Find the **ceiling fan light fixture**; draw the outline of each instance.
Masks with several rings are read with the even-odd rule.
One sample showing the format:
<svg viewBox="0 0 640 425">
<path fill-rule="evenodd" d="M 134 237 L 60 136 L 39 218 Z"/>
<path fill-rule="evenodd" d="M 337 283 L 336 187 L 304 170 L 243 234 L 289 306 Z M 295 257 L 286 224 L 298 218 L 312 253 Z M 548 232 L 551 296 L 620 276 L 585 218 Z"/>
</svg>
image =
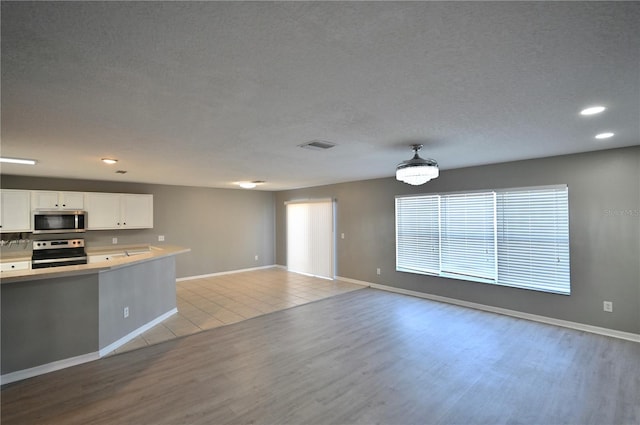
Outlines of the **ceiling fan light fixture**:
<svg viewBox="0 0 640 425">
<path fill-rule="evenodd" d="M 396 180 L 412 185 L 421 185 L 439 176 L 439 170 L 437 162 L 432 159 L 424 159 L 419 156 L 418 151 L 424 146 L 420 144 L 415 144 L 411 146 L 414 151 L 414 157 L 399 164 L 396 169 Z"/>
</svg>

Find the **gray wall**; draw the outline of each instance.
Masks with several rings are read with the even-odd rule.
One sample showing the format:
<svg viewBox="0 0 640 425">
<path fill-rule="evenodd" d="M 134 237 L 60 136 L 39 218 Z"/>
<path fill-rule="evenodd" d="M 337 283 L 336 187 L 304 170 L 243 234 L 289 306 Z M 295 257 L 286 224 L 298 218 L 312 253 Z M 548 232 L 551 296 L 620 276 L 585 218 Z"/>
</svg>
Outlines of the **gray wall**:
<svg viewBox="0 0 640 425">
<path fill-rule="evenodd" d="M 286 232 L 285 201 L 309 198 L 335 198 L 337 207 L 337 276 L 349 278 L 566 320 L 640 334 L 640 146 L 598 152 L 443 171 L 438 179 L 418 187 L 413 187 L 389 178 L 278 192 L 276 196 L 276 264 L 286 265 Z M 572 294 L 565 296 L 458 280 L 395 272 L 395 232 L 394 199 L 395 195 L 543 185 L 567 184 L 569 188 L 571 279 Z M 614 313 L 604 313 L 602 307 L 603 300 L 613 301 Z M 375 269 L 379 267 L 382 273 L 377 277 Z M 345 233 L 345 239 L 340 239 L 340 233 Z"/>
<path fill-rule="evenodd" d="M 99 349 L 104 348 L 176 307 L 175 260 L 171 257 L 165 257 L 101 273 L 99 279 Z M 129 307 L 129 318 L 124 318 L 123 311 L 125 307 Z"/>
<path fill-rule="evenodd" d="M 81 355 L 98 351 L 98 273 L 87 275 L 4 284 L 1 287 L 1 340 L 2 346 L 1 373 L 5 374 Z"/>
<path fill-rule="evenodd" d="M 176 256 L 176 277 L 187 277 L 275 264 L 274 221 L 274 196 L 273 192 L 127 183 L 3 175 L 0 182 L 2 188 L 13 189 L 110 192 L 119 193 L 149 193 L 154 195 L 154 229 L 138 230 L 90 231 L 83 234 L 88 246 L 111 245 L 112 237 L 118 237 L 118 245 L 133 244 L 148 244 L 161 245 L 157 235 L 165 235 L 165 244 L 178 245 L 191 248 L 191 252 Z M 51 239 L 49 235 L 38 237 L 42 239 Z M 254 255 L 259 257 L 257 262 Z"/>
</svg>

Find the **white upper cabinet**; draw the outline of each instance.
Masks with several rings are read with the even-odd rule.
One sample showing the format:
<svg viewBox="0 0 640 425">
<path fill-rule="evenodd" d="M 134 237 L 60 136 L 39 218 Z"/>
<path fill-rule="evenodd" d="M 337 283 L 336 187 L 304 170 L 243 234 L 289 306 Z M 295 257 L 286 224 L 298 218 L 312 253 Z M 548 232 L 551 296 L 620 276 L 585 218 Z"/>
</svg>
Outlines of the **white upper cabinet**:
<svg viewBox="0 0 640 425">
<path fill-rule="evenodd" d="M 30 191 L 26 190 L 2 190 L 0 201 L 0 232 L 32 232 L 31 223 Z"/>
<path fill-rule="evenodd" d="M 153 228 L 153 195 L 139 194 L 85 193 L 85 208 L 87 212 L 88 230 Z"/>
<path fill-rule="evenodd" d="M 85 209 L 87 212 L 87 230 L 119 229 L 120 215 L 120 195 L 108 193 L 85 193 Z"/>
<path fill-rule="evenodd" d="M 123 194 L 121 197 L 121 218 L 122 228 L 153 228 L 153 195 Z"/>
<path fill-rule="evenodd" d="M 45 191 L 32 191 L 32 209 L 50 209 L 73 210 L 84 210 L 84 192 L 67 192 Z"/>
</svg>

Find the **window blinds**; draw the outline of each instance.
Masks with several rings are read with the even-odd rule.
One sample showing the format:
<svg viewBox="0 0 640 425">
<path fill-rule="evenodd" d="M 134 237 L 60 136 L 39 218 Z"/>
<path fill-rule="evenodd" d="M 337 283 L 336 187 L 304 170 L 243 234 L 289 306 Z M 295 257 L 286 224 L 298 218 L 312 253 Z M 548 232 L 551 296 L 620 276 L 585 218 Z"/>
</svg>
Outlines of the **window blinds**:
<svg viewBox="0 0 640 425">
<path fill-rule="evenodd" d="M 396 267 L 398 271 L 432 274 L 568 295 L 570 291 L 568 194 L 567 185 L 530 188 L 498 190 L 489 192 L 481 192 L 425 195 L 396 198 Z"/>
<path fill-rule="evenodd" d="M 446 273 L 471 276 L 492 280 L 496 279 L 495 220 L 495 192 L 486 193 L 458 194 L 441 196 L 441 271 Z"/>
<path fill-rule="evenodd" d="M 396 215 L 397 219 L 396 232 L 397 247 L 396 252 L 396 268 L 403 271 L 429 273 L 440 273 L 440 253 L 439 240 L 440 236 L 439 211 L 439 196 L 427 196 L 396 198 Z"/>
<path fill-rule="evenodd" d="M 333 202 L 329 200 L 303 203 L 288 203 L 286 207 L 287 219 L 287 264 L 288 270 L 329 279 L 333 279 L 334 272 L 333 261 L 334 257 Z"/>
<path fill-rule="evenodd" d="M 564 294 L 570 294 L 569 234 L 568 229 L 568 191 L 566 186 L 544 189 L 504 191 L 499 193 L 497 201 L 498 224 L 498 266 L 499 282 L 506 285 L 530 289 L 534 289 Z"/>
</svg>

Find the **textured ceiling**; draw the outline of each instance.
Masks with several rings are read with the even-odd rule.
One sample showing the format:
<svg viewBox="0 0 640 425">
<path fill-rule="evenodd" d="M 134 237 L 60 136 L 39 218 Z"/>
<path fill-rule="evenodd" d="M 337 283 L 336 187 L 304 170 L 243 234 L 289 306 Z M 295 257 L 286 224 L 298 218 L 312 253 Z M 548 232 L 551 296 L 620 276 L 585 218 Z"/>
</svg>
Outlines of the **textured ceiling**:
<svg viewBox="0 0 640 425">
<path fill-rule="evenodd" d="M 640 144 L 640 2 L 54 2 L 1 2 L 2 155 L 38 159 L 36 167 L 3 164 L 1 173 L 235 188 L 233 181 L 265 179 L 264 191 L 393 176 L 396 164 L 411 157 L 409 143 L 424 143 L 422 156 L 436 159 L 443 170 L 468 166 L 612 148 Z M 297 145 L 317 139 L 338 144 L 328 151 L 301 150 Z M 578 110 L 593 103 L 608 106 L 606 113 L 589 118 L 581 117 Z M 594 140 L 594 134 L 608 129 L 617 135 L 606 141 Z M 119 158 L 116 167 L 100 164 L 101 157 Z M 114 174 L 117 169 L 128 170 L 127 175 Z"/>
</svg>

